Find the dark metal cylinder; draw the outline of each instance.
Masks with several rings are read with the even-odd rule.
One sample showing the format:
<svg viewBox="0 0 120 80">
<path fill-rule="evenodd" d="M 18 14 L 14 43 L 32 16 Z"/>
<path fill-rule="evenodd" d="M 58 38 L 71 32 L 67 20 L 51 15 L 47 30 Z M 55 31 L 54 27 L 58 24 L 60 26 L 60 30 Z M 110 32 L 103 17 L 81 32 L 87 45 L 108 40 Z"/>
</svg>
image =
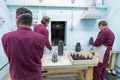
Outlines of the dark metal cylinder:
<svg viewBox="0 0 120 80">
<path fill-rule="evenodd" d="M 80 43 L 76 43 L 75 51 L 78 52 L 82 51 L 81 50 L 81 44 Z"/>
<path fill-rule="evenodd" d="M 63 54 L 63 41 L 60 40 L 58 44 L 58 55 L 62 56 Z"/>
<path fill-rule="evenodd" d="M 58 61 L 57 54 L 55 51 L 52 55 L 52 62 L 57 62 Z"/>
<path fill-rule="evenodd" d="M 89 45 L 92 45 L 94 41 L 93 38 L 94 37 L 90 37 L 89 41 Z"/>
</svg>

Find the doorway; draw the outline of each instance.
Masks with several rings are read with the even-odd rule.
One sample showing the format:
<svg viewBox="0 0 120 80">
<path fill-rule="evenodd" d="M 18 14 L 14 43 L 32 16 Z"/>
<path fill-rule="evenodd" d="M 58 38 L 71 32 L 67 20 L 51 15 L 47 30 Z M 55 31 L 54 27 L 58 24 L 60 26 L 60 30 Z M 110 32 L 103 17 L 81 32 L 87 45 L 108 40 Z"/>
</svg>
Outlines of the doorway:
<svg viewBox="0 0 120 80">
<path fill-rule="evenodd" d="M 51 21 L 51 36 L 52 46 L 57 46 L 59 41 L 62 40 L 64 44 L 65 46 L 66 44 L 65 40 L 66 36 L 65 33 L 66 29 L 65 31 L 66 27 L 66 21 Z"/>
</svg>

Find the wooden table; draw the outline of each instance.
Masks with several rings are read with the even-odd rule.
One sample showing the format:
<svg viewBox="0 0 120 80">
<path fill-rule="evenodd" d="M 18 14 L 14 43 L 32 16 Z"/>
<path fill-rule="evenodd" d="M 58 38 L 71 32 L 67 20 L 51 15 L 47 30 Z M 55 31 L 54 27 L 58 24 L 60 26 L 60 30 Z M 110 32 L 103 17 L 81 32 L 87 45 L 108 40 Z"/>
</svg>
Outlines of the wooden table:
<svg viewBox="0 0 120 80">
<path fill-rule="evenodd" d="M 52 60 L 52 54 L 44 54 L 42 61 L 43 71 L 43 77 L 58 77 L 73 76 L 77 76 L 81 78 L 79 79 L 86 80 L 92 80 L 93 78 L 93 70 L 94 66 L 97 66 L 97 64 L 90 64 L 84 65 L 86 64 L 81 65 L 83 64 L 79 65 L 72 65 L 72 64 L 69 59 L 68 56 L 68 52 L 65 52 L 63 56 L 58 56 L 58 62 L 52 62 L 51 58 Z"/>
<path fill-rule="evenodd" d="M 108 67 L 111 71 L 112 70 L 114 69 L 116 57 L 117 53 L 120 53 L 117 51 L 112 51 L 109 63 L 108 62 Z"/>
</svg>

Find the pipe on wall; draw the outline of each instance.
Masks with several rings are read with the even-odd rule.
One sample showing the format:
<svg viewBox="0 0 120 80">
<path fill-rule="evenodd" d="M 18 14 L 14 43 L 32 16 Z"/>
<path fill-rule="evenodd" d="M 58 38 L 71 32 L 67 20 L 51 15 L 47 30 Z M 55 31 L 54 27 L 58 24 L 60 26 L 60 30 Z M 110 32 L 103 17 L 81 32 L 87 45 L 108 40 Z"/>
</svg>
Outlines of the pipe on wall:
<svg viewBox="0 0 120 80">
<path fill-rule="evenodd" d="M 8 64 L 7 62 L 4 66 L 3 64 L 3 67 L 0 68 L 0 71 L 5 68 Z"/>
</svg>

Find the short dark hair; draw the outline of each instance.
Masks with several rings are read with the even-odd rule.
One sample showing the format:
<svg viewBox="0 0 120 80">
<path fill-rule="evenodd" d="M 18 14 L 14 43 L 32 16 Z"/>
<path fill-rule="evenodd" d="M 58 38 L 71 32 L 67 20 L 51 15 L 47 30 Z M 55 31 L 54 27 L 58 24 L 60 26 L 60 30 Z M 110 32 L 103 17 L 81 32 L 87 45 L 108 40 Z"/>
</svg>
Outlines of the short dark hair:
<svg viewBox="0 0 120 80">
<path fill-rule="evenodd" d="M 102 26 L 100 25 L 104 26 L 108 26 L 107 22 L 105 21 L 100 21 L 98 24 L 98 26 Z"/>
<path fill-rule="evenodd" d="M 19 17 L 20 23 L 26 25 L 30 26 L 32 23 L 32 13 L 29 9 L 25 8 L 18 8 L 16 11 L 16 17 Z"/>
<path fill-rule="evenodd" d="M 50 18 L 48 16 L 44 16 L 41 21 L 42 24 L 46 24 L 46 23 L 50 22 Z"/>
</svg>

